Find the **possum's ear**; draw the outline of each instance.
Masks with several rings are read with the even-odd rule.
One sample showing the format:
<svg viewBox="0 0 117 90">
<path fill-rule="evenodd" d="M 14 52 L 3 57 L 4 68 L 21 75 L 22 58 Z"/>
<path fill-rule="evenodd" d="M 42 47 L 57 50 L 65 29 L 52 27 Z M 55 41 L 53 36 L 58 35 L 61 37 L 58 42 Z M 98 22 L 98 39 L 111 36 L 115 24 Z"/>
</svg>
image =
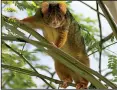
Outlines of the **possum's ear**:
<svg viewBox="0 0 117 90">
<path fill-rule="evenodd" d="M 42 10 L 41 10 L 43 14 L 46 14 L 48 10 L 49 6 L 49 3 L 45 1 L 42 3 L 42 7 L 41 5 Z"/>
<path fill-rule="evenodd" d="M 59 6 L 61 10 L 63 13 L 64 14 L 66 14 L 67 8 L 67 6 L 65 2 L 59 2 Z"/>
</svg>

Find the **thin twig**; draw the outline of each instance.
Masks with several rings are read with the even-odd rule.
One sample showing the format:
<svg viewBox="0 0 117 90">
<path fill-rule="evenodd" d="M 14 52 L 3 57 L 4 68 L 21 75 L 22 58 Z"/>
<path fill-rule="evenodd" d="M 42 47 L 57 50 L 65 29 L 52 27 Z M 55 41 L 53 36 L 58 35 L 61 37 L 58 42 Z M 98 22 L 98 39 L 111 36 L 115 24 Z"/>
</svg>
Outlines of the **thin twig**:
<svg viewBox="0 0 117 90">
<path fill-rule="evenodd" d="M 113 37 L 113 33 L 112 33 L 107 36 L 108 37 L 103 38 L 101 42 L 102 44 L 109 40 Z M 89 52 L 92 48 L 93 47 L 97 44 L 101 43 L 99 42 L 101 41 L 95 43 L 87 49 L 87 52 Z"/>
<path fill-rule="evenodd" d="M 102 39 L 102 43 L 104 43 L 109 40 L 113 37 L 113 33 L 110 34 L 106 37 Z"/>
<path fill-rule="evenodd" d="M 117 53 L 114 52 L 108 49 L 105 49 L 116 55 L 117 57 Z"/>
<path fill-rule="evenodd" d="M 104 14 L 103 14 L 95 9 L 91 7 L 91 6 L 80 0 L 80 2 L 84 4 L 90 8 L 91 9 L 95 11 L 99 14 L 103 16 L 104 17 L 105 17 Z"/>
<path fill-rule="evenodd" d="M 51 76 L 51 78 L 53 78 L 55 74 L 55 72 L 51 73 L 49 72 Z M 45 89 L 49 89 L 50 86 L 46 86 L 48 87 Z M 50 81 L 50 85 L 52 84 L 52 81 Z"/>
<path fill-rule="evenodd" d="M 102 50 L 108 47 L 117 43 L 117 42 L 115 42 L 113 43 L 108 45 L 102 48 Z M 97 50 L 93 52 L 88 55 L 89 56 L 99 51 Z"/>
<path fill-rule="evenodd" d="M 22 48 L 21 53 L 22 53 L 26 44 L 26 42 L 25 42 Z M 28 36 L 28 40 L 30 38 L 31 34 Z"/>
<path fill-rule="evenodd" d="M 103 76 L 107 77 L 108 75 L 112 74 L 112 71 L 108 72 Z"/>
<path fill-rule="evenodd" d="M 101 75 L 101 62 L 102 50 L 102 29 L 100 17 L 99 13 L 97 13 L 98 20 L 100 33 L 100 40 L 99 47 L 100 45 L 99 58 L 99 72 Z M 99 9 L 97 1 L 96 0 L 97 11 L 99 11 Z"/>
</svg>

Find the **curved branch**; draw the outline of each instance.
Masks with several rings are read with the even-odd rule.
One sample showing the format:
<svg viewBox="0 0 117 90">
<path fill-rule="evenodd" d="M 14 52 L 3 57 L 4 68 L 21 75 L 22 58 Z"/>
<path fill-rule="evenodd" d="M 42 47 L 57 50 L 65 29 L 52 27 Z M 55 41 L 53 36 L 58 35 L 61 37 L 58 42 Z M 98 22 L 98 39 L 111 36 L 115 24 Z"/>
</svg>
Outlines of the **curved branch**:
<svg viewBox="0 0 117 90">
<path fill-rule="evenodd" d="M 107 36 L 108 37 L 103 38 L 101 42 L 102 44 L 109 40 L 113 37 L 113 33 L 112 33 Z M 87 49 L 87 52 L 89 52 L 95 45 L 100 43 L 100 41 L 95 43 Z"/>
<path fill-rule="evenodd" d="M 105 17 L 102 13 L 91 7 L 91 6 L 80 0 L 80 2 L 84 4 L 90 8 L 91 9 L 95 11 L 104 17 Z"/>
<path fill-rule="evenodd" d="M 108 45 L 102 48 L 103 49 L 107 48 L 108 47 L 117 43 L 117 42 L 115 42 L 113 43 Z M 88 55 L 89 56 L 99 51 L 97 50 L 93 52 Z"/>
<path fill-rule="evenodd" d="M 2 36 L 2 39 L 4 40 L 15 41 L 22 42 L 26 42 L 29 43 L 26 41 L 22 38 L 21 38 L 14 36 Z M 113 43 L 108 45 L 102 48 L 103 49 L 105 49 L 110 46 L 117 43 L 117 42 L 115 42 Z M 89 56 L 99 51 L 97 50 L 88 55 Z"/>
<path fill-rule="evenodd" d="M 62 84 L 63 82 L 64 81 L 60 81 L 46 76 L 41 74 L 37 74 L 36 72 L 29 70 L 24 69 L 17 67 L 12 66 L 10 65 L 6 65 L 2 64 L 1 67 L 7 69 L 20 73 L 32 76 L 35 76 L 40 78 L 40 77 L 48 80 L 57 84 Z M 72 83 L 68 83 L 69 86 L 71 86 L 75 87 L 76 85 Z"/>
<path fill-rule="evenodd" d="M 97 1 L 101 8 L 106 18 L 112 29 L 113 31 L 114 36 L 115 34 L 116 40 L 117 38 L 117 27 L 112 18 L 110 14 L 105 6 L 101 0 L 100 0 L 98 1 Z"/>
<path fill-rule="evenodd" d="M 109 40 L 113 37 L 113 33 L 110 34 L 106 37 L 102 39 L 102 43 L 104 43 Z"/>
</svg>

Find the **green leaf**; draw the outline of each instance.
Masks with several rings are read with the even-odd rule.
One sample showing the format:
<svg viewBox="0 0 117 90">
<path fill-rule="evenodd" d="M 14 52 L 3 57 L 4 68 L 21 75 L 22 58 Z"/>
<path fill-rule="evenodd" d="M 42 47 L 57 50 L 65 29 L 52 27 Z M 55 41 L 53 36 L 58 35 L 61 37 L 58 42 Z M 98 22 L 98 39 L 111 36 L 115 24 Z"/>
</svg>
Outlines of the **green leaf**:
<svg viewBox="0 0 117 90">
<path fill-rule="evenodd" d="M 4 11 L 9 12 L 16 12 L 18 11 L 14 8 L 5 8 Z"/>
<path fill-rule="evenodd" d="M 112 70 L 112 72 L 113 76 L 117 76 L 117 56 L 111 55 L 109 55 L 108 64 L 108 68 Z"/>
</svg>

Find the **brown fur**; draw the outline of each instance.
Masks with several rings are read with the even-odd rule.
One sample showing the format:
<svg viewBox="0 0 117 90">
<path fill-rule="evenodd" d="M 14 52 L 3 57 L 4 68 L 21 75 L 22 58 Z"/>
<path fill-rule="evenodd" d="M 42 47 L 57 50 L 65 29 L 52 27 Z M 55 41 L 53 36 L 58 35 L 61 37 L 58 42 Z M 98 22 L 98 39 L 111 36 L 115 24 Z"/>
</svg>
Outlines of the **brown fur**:
<svg viewBox="0 0 117 90">
<path fill-rule="evenodd" d="M 62 4 L 56 3 L 47 3 L 43 5 L 49 4 L 51 4 L 51 7 L 50 9 L 48 5 L 46 8 L 47 9 L 42 12 L 43 7 L 39 9 L 38 10 L 35 15 L 30 18 L 26 18 L 22 20 L 23 22 L 27 24 L 31 24 L 33 28 L 39 28 L 43 30 L 44 37 L 50 42 L 54 43 L 57 47 L 61 49 L 65 52 L 69 54 L 79 60 L 88 67 L 89 67 L 89 60 L 87 55 L 85 51 L 85 47 L 82 36 L 81 35 L 81 31 L 80 33 L 79 27 L 77 23 L 74 19 L 70 13 L 67 9 L 65 11 L 64 9 L 66 6 L 60 9 L 59 10 L 60 6 L 64 6 L 66 4 L 60 3 Z M 67 86 L 67 82 L 72 82 L 74 80 L 77 85 L 76 84 L 76 88 L 87 88 L 88 82 L 88 81 L 83 78 L 77 73 L 72 71 L 67 67 L 63 64 L 58 61 L 59 60 L 54 60 L 55 62 L 55 69 L 59 77 L 62 81 L 64 81 L 63 85 L 60 85 L 64 88 L 68 87 Z M 57 9 L 55 9 L 51 8 L 54 7 Z M 49 10 L 50 12 L 47 11 Z M 59 8 L 58 6 L 59 4 Z M 64 14 L 63 12 L 64 10 Z"/>
</svg>

